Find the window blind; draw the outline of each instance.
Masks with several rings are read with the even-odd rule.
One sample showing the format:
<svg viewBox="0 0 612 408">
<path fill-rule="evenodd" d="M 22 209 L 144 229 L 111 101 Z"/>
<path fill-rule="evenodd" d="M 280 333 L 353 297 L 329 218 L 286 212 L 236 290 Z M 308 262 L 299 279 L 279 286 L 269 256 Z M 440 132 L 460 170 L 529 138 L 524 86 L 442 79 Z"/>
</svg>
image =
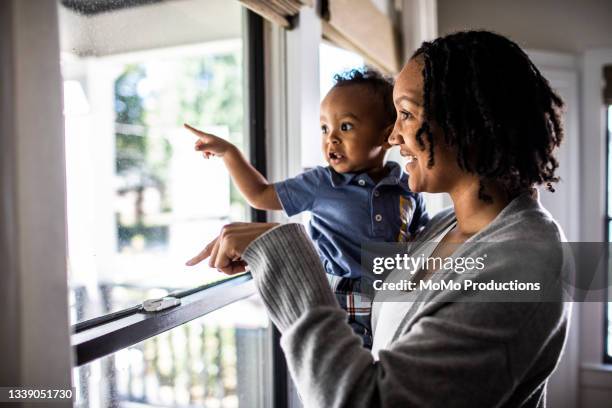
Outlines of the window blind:
<svg viewBox="0 0 612 408">
<path fill-rule="evenodd" d="M 400 37 L 397 29 L 390 18 L 382 12 L 369 0 L 328 0 L 322 3 L 328 8 L 320 13 L 328 20 L 323 22 L 322 28 L 324 38 L 344 48 L 350 49 L 362 55 L 367 62 L 388 74 L 394 74 L 400 71 Z"/>
<path fill-rule="evenodd" d="M 268 20 L 285 28 L 290 29 L 292 28 L 292 20 L 299 12 L 302 5 L 313 6 L 313 0 L 239 0 L 243 5 Z"/>
<path fill-rule="evenodd" d="M 606 65 L 608 66 L 604 66 L 604 73 L 605 85 L 603 93 L 604 103 L 608 105 L 612 105 L 612 65 Z"/>
</svg>

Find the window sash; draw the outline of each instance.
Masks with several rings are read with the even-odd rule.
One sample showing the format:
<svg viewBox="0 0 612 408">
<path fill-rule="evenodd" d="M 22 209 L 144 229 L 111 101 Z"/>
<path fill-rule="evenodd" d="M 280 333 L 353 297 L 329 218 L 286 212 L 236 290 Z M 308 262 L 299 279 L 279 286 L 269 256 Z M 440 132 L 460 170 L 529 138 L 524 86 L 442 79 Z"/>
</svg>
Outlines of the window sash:
<svg viewBox="0 0 612 408">
<path fill-rule="evenodd" d="M 239 276 L 213 283 L 185 295 L 182 305 L 158 313 L 142 316 L 137 306 L 89 321 L 79 323 L 72 328 L 71 342 L 75 359 L 75 366 L 81 366 L 96 359 L 128 347 L 237 301 L 253 295 L 255 291 L 250 273 Z M 266 172 L 265 119 L 265 80 L 264 20 L 258 15 L 246 9 L 246 64 L 247 94 L 248 102 L 246 118 L 247 141 L 251 163 L 265 176 Z M 286 407 L 290 402 L 288 372 L 283 352 L 280 346 L 280 334 L 276 328 L 271 327 L 272 343 L 272 377 L 273 407 Z M 252 221 L 266 221 L 266 211 L 252 210 Z M 301 1 L 308 5 L 308 0 Z"/>
<path fill-rule="evenodd" d="M 80 366 L 99 358 L 140 342 L 237 301 L 253 295 L 255 291 L 250 274 L 245 274 L 219 281 L 200 287 L 173 294 L 181 299 L 182 305 L 152 314 L 144 313 L 139 305 L 77 323 L 71 327 L 71 342 L 75 358 L 75 366 Z M 248 119 L 247 135 L 250 158 L 254 166 L 265 175 L 265 124 L 263 22 L 259 16 L 245 9 L 246 15 L 246 36 L 245 41 L 247 53 L 245 76 L 248 82 L 247 94 L 248 102 L 246 115 Z M 254 211 L 252 215 L 252 221 L 265 221 L 266 212 Z"/>
<path fill-rule="evenodd" d="M 603 305 L 604 312 L 603 313 L 604 318 L 603 325 L 603 344 L 602 351 L 604 364 L 612 364 L 612 349 L 607 348 L 610 340 L 611 323 L 610 308 L 610 303 L 612 303 L 612 293 L 609 289 L 611 277 L 610 269 L 612 265 L 608 256 L 606 256 L 606 281 L 605 285 L 607 293 L 606 298 L 607 301 Z M 604 241 L 611 242 L 610 235 L 612 231 L 612 216 L 608 210 L 612 192 L 609 189 L 610 184 L 609 175 L 612 164 L 610 160 L 612 137 L 611 131 L 607 130 L 606 135 L 606 168 L 604 180 L 605 180 L 606 201 L 604 206 L 606 214 L 604 227 L 605 237 Z M 607 108 L 606 129 L 609 129 L 609 124 L 612 119 L 609 107 Z M 609 69 L 606 73 L 611 75 L 610 79 L 612 84 L 612 69 Z M 612 101 L 607 101 L 609 105 Z"/>
<path fill-rule="evenodd" d="M 214 311 L 239 300 L 252 296 L 256 292 L 250 274 L 245 274 L 208 285 L 200 290 L 189 294 L 181 298 L 181 305 L 167 310 L 154 313 L 145 313 L 138 307 L 129 309 L 119 312 L 111 319 L 95 324 L 91 324 L 85 328 L 75 329 L 71 337 L 71 341 L 75 357 L 75 366 L 80 366 L 138 343 Z"/>
<path fill-rule="evenodd" d="M 293 28 L 293 20 L 295 16 L 299 14 L 302 5 L 313 6 L 313 0 L 239 0 L 240 3 L 254 12 L 273 23 L 287 29 Z"/>
<path fill-rule="evenodd" d="M 604 103 L 608 105 L 612 105 L 612 65 L 606 65 L 603 69 L 604 83 L 605 83 L 604 87 L 603 92 Z"/>
</svg>

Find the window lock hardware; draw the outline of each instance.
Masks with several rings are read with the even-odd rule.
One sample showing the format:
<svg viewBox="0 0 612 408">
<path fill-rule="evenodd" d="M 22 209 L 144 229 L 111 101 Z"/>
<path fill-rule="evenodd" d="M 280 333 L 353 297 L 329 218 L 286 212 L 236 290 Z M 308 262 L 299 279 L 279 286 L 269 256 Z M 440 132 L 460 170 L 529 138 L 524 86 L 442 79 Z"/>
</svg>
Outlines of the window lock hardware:
<svg viewBox="0 0 612 408">
<path fill-rule="evenodd" d="M 181 299 L 172 296 L 168 296 L 162 298 L 145 300 L 142 304 L 142 309 L 143 307 L 144 312 L 157 312 L 165 310 L 170 308 L 175 307 L 181 304 Z"/>
</svg>

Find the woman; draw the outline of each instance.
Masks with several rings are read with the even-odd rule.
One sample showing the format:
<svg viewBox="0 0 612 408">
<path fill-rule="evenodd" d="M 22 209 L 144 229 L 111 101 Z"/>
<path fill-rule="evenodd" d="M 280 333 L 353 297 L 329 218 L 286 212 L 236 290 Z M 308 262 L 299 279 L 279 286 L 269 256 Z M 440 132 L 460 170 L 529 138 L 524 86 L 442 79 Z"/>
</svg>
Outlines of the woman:
<svg viewBox="0 0 612 408">
<path fill-rule="evenodd" d="M 236 224 L 225 227 L 220 236 L 189 262 L 194 264 L 210 256 L 210 265 L 230 274 L 243 271 L 248 263 L 259 292 L 274 323 L 282 333 L 281 343 L 293 378 L 306 407 L 540 407 L 545 405 L 546 381 L 558 362 L 566 335 L 569 310 L 563 302 L 521 302 L 509 303 L 449 302 L 443 290 L 419 305 L 374 302 L 374 352 L 362 348 L 329 288 L 317 256 L 301 224 Z M 552 154 L 563 138 L 559 112 L 562 102 L 523 51 L 512 41 L 490 32 L 459 32 L 422 45 L 399 74 L 393 91 L 398 118 L 390 140 L 408 160 L 409 186 L 415 192 L 449 193 L 454 207 L 436 215 L 416 239 L 437 242 L 430 255 L 444 257 L 461 253 L 471 256 L 483 255 L 477 244 L 535 241 L 551 243 L 557 250 L 565 239 L 561 229 L 538 201 L 534 186 L 545 183 L 552 190 L 557 163 Z M 526 249 L 516 258 L 497 250 L 495 259 L 481 274 L 486 277 L 512 276 L 530 266 L 530 271 L 560 274 L 565 260 L 560 249 L 552 259 L 541 258 L 536 250 Z M 422 270 L 418 279 L 434 279 L 434 271 Z"/>
</svg>

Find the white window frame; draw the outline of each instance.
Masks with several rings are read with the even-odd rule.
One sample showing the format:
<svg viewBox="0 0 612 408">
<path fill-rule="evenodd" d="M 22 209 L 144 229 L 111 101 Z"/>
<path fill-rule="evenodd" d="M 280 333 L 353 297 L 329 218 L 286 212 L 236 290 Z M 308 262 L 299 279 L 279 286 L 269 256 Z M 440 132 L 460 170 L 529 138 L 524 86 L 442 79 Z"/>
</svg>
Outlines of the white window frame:
<svg viewBox="0 0 612 408">
<path fill-rule="evenodd" d="M 122 316 L 107 325 L 95 325 L 71 336 L 69 323 L 66 233 L 66 188 L 62 78 L 59 61 L 59 32 L 56 0 L 8 0 L 0 3 L 0 77 L 2 81 L 0 105 L 0 142 L 2 161 L 0 168 L 0 212 L 3 216 L 0 225 L 0 266 L 5 284 L 0 287 L 0 297 L 2 304 L 0 344 L 4 345 L 3 363 L 0 369 L 0 385 L 57 388 L 70 388 L 72 384 L 73 353 L 80 344 L 95 341 L 95 331 L 107 337 L 133 323 L 146 321 L 152 317 Z M 166 330 L 191 319 L 253 294 L 255 286 L 247 275 L 213 284 L 210 290 L 186 294 L 184 307 L 173 309 L 176 314 L 192 314 L 176 320 L 166 312 L 157 317 L 168 322 Z M 133 338 L 122 345 L 126 347 L 144 339 Z M 57 406 L 72 406 L 71 400 Z"/>
<path fill-rule="evenodd" d="M 603 66 L 612 64 L 612 49 L 593 49 L 585 52 L 582 57 L 581 74 L 582 107 L 581 124 L 581 174 L 580 182 L 581 212 L 580 223 L 581 227 L 580 240 L 584 242 L 606 242 L 604 222 L 606 195 L 606 136 L 607 119 L 605 106 L 602 101 L 603 79 Z M 612 365 L 603 363 L 605 316 L 606 302 L 579 303 L 578 311 L 580 346 L 580 406 L 592 406 L 612 397 Z"/>
<path fill-rule="evenodd" d="M 3 214 L 1 252 L 8 256 L 1 268 L 7 284 L 0 287 L 0 297 L 3 303 L 1 341 L 3 345 L 3 360 L 8 361 L 0 370 L 4 385 L 64 388 L 71 386 L 71 354 L 69 343 L 68 306 L 66 268 L 66 232 L 64 151 L 61 77 L 59 61 L 59 40 L 57 20 L 57 2 L 52 0 L 40 1 L 6 0 L 0 6 L 1 21 L 0 34 L 3 42 L 0 54 L 0 64 L 2 72 L 2 108 L 0 112 L 2 155 L 2 167 L 0 171 L 0 188 L 3 199 L 2 210 Z M 71 406 L 69 401 L 58 406 Z"/>
</svg>

